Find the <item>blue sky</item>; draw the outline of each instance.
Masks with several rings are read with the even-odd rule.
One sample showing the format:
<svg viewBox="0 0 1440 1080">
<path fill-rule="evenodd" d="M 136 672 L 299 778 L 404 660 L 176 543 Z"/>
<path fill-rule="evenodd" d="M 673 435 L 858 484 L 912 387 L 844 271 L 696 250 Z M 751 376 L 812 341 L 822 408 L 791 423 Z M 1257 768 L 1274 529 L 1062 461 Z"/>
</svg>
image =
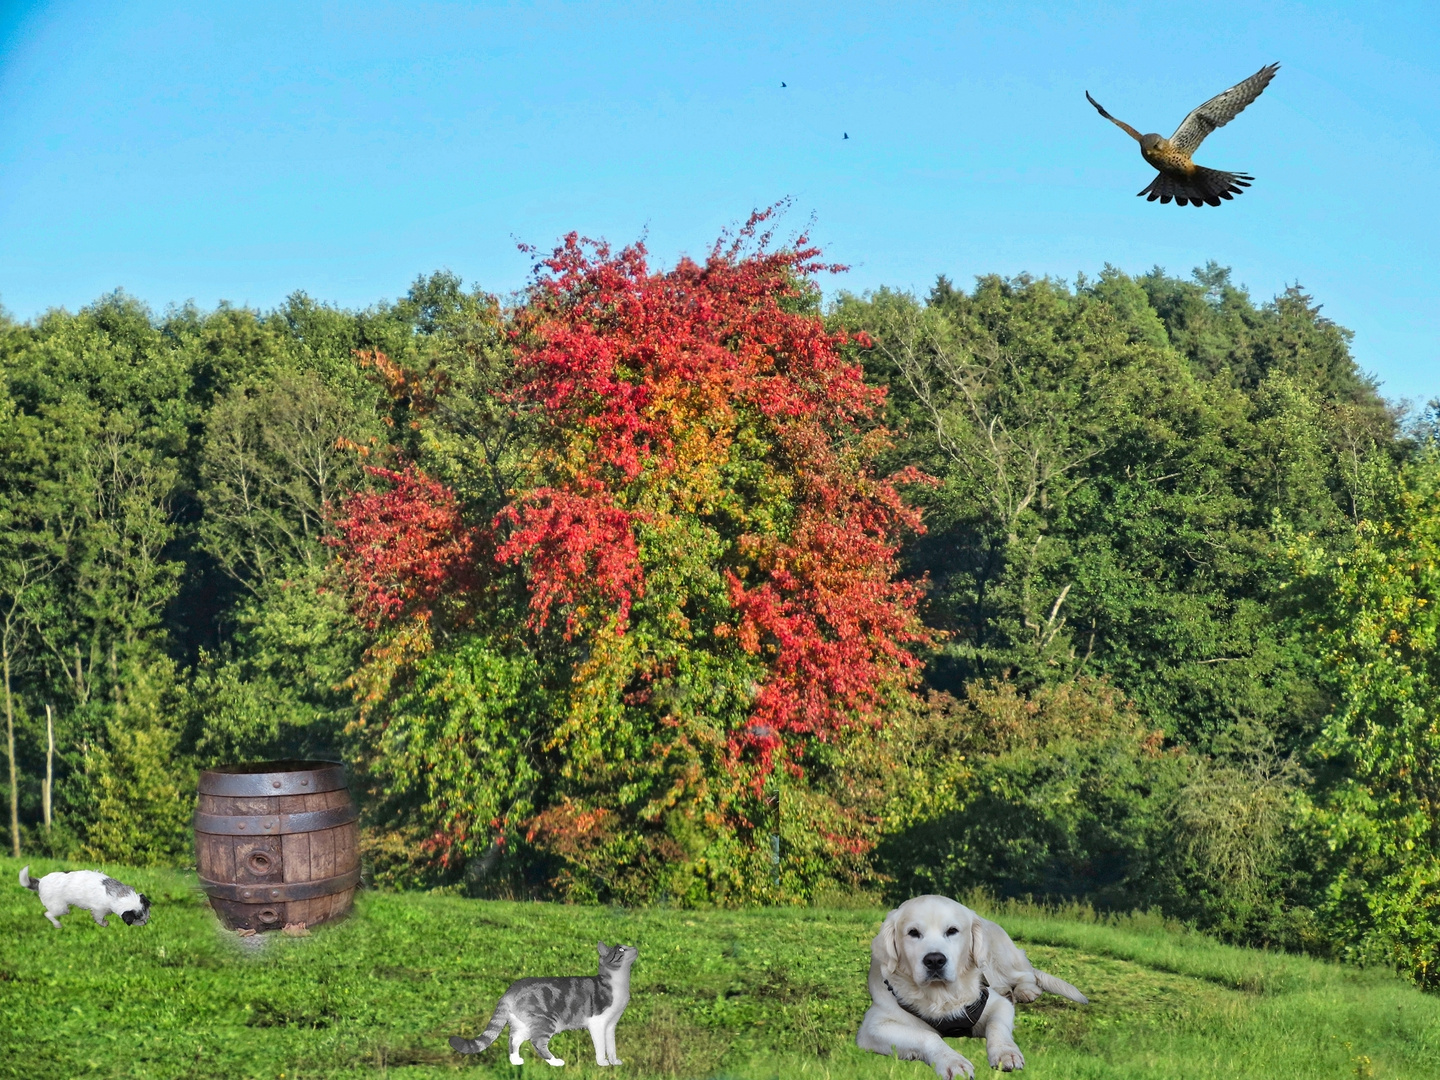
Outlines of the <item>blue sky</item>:
<svg viewBox="0 0 1440 1080">
<path fill-rule="evenodd" d="M 967 285 L 977 273 L 1096 274 L 1107 261 L 1134 273 L 1159 265 L 1176 274 L 1216 259 L 1262 300 L 1298 281 L 1356 334 L 1355 355 L 1392 398 L 1440 396 L 1440 3 L 1054 4 L 485 4 L 92 2 L 0 3 L 0 305 L 24 319 L 55 305 L 74 309 L 119 286 L 153 304 L 230 301 L 268 309 L 294 290 L 353 307 L 400 295 L 417 274 L 444 267 L 501 294 L 523 285 L 530 264 L 515 241 L 547 246 L 569 229 L 623 243 L 644 234 L 657 262 L 705 252 L 720 230 L 786 195 L 791 231 L 814 219 L 814 237 L 853 270 L 827 287 L 927 289 L 938 272 Z M 1133 195 L 1153 177 L 1133 143 L 1089 108 L 1084 90 L 1141 130 L 1168 134 L 1190 108 L 1273 60 L 1283 65 L 1266 94 L 1197 153 L 1200 163 L 1254 174 L 1251 191 L 1218 209 L 1152 205 Z"/>
</svg>

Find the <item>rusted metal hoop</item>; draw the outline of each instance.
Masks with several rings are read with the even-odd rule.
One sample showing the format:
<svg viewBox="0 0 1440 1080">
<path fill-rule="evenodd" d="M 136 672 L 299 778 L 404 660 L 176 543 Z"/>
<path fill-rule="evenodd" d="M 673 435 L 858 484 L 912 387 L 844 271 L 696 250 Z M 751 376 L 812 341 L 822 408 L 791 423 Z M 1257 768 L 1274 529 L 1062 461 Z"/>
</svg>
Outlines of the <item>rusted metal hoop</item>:
<svg viewBox="0 0 1440 1080">
<path fill-rule="evenodd" d="M 359 881 L 361 872 L 358 868 L 341 875 L 308 882 L 239 884 L 200 879 L 200 885 L 212 899 L 218 899 L 262 904 L 304 900 L 335 894 L 354 887 Z"/>
<path fill-rule="evenodd" d="M 339 763 L 319 761 L 265 762 L 261 767 L 270 771 L 238 771 L 242 769 L 253 770 L 256 766 L 226 766 L 201 772 L 198 789 L 200 794 L 227 797 L 262 797 L 311 794 L 342 789 L 346 787 L 343 766 Z"/>
<path fill-rule="evenodd" d="M 194 815 L 195 832 L 216 835 L 272 836 L 288 834 L 316 832 L 346 824 L 357 819 L 358 811 L 352 803 L 326 810 L 273 815 L 246 816 L 213 814 L 198 812 Z"/>
</svg>

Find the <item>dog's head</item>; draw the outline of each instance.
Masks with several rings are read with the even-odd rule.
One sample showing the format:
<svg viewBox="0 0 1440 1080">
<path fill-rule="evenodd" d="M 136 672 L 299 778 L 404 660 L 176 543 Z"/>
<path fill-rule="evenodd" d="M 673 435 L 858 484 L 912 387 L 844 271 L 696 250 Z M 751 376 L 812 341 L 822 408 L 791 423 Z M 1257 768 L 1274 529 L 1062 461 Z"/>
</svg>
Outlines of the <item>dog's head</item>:
<svg viewBox="0 0 1440 1080">
<path fill-rule="evenodd" d="M 144 893 L 139 893 L 137 897 L 137 906 L 132 907 L 120 913 L 122 920 L 129 926 L 145 925 L 149 921 L 150 902 Z"/>
<path fill-rule="evenodd" d="M 927 895 L 911 899 L 890 912 L 872 944 L 872 955 L 894 992 L 915 1004 L 928 1003 L 940 1009 L 952 1003 L 967 1004 L 978 996 L 980 985 L 980 962 L 984 944 L 978 940 L 979 918 L 969 909 L 948 898 L 936 895 Z"/>
</svg>

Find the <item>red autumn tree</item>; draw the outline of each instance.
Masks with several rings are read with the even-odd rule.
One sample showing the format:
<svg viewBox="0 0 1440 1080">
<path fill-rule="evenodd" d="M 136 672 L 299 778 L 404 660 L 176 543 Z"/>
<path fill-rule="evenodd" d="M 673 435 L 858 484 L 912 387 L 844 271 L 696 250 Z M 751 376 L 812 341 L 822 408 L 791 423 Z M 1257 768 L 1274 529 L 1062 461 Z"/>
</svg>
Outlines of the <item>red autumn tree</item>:
<svg viewBox="0 0 1440 1080">
<path fill-rule="evenodd" d="M 925 633 L 916 616 L 917 587 L 896 577 L 900 533 L 921 525 L 896 488 L 920 474 L 878 477 L 869 466 L 889 436 L 874 420 L 884 396 L 845 355 L 846 335 L 828 331 L 815 309 L 814 274 L 826 268 L 804 237 L 783 250 L 770 250 L 766 212 L 755 214 L 732 243 L 718 243 L 703 264 L 683 258 L 671 271 L 651 271 L 642 244 L 619 251 L 571 235 L 540 265 L 526 302 L 512 316 L 512 406 L 539 418 L 523 482 L 481 531 L 460 525 L 454 502 L 416 471 L 394 474 L 390 493 L 351 500 L 341 531 L 362 614 L 426 618 L 434 596 L 477 589 L 467 559 L 491 559 L 523 580 L 529 647 L 552 692 L 534 766 L 547 780 L 526 834 L 567 863 L 561 880 L 580 894 L 751 895 L 771 889 L 769 836 L 782 835 L 797 854 L 779 891 L 798 892 L 868 848 L 871 824 L 847 805 L 834 763 L 908 693 Z M 368 538 L 396 536 L 394 553 Z"/>
</svg>

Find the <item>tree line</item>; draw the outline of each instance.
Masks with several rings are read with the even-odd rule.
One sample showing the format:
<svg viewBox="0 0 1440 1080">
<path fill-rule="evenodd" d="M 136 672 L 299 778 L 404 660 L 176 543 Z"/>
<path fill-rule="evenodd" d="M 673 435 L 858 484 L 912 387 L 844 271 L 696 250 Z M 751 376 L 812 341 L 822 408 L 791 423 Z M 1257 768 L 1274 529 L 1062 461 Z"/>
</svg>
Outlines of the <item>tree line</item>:
<svg viewBox="0 0 1440 1080">
<path fill-rule="evenodd" d="M 443 272 L 418 279 L 402 300 L 347 312 L 296 294 L 276 310 L 172 308 L 160 317 L 121 292 L 25 323 L 0 318 L 0 642 L 11 850 L 132 863 L 186 863 L 196 770 L 225 760 L 343 758 L 365 812 L 365 858 L 378 882 L 488 894 L 691 904 L 820 901 L 840 893 L 987 892 L 1164 912 L 1230 939 L 1396 965 L 1431 985 L 1440 924 L 1429 901 L 1440 865 L 1436 804 L 1440 470 L 1433 422 L 1407 423 L 1351 358 L 1348 333 L 1297 287 L 1258 304 L 1220 268 L 1061 280 L 983 277 L 967 292 L 941 277 L 926 297 L 888 290 L 824 302 L 814 279 L 826 266 L 807 241 L 775 247 L 762 214 L 705 258 L 657 271 L 639 244 L 619 251 L 570 237 L 537 264 L 531 286 L 506 303 Z"/>
</svg>

